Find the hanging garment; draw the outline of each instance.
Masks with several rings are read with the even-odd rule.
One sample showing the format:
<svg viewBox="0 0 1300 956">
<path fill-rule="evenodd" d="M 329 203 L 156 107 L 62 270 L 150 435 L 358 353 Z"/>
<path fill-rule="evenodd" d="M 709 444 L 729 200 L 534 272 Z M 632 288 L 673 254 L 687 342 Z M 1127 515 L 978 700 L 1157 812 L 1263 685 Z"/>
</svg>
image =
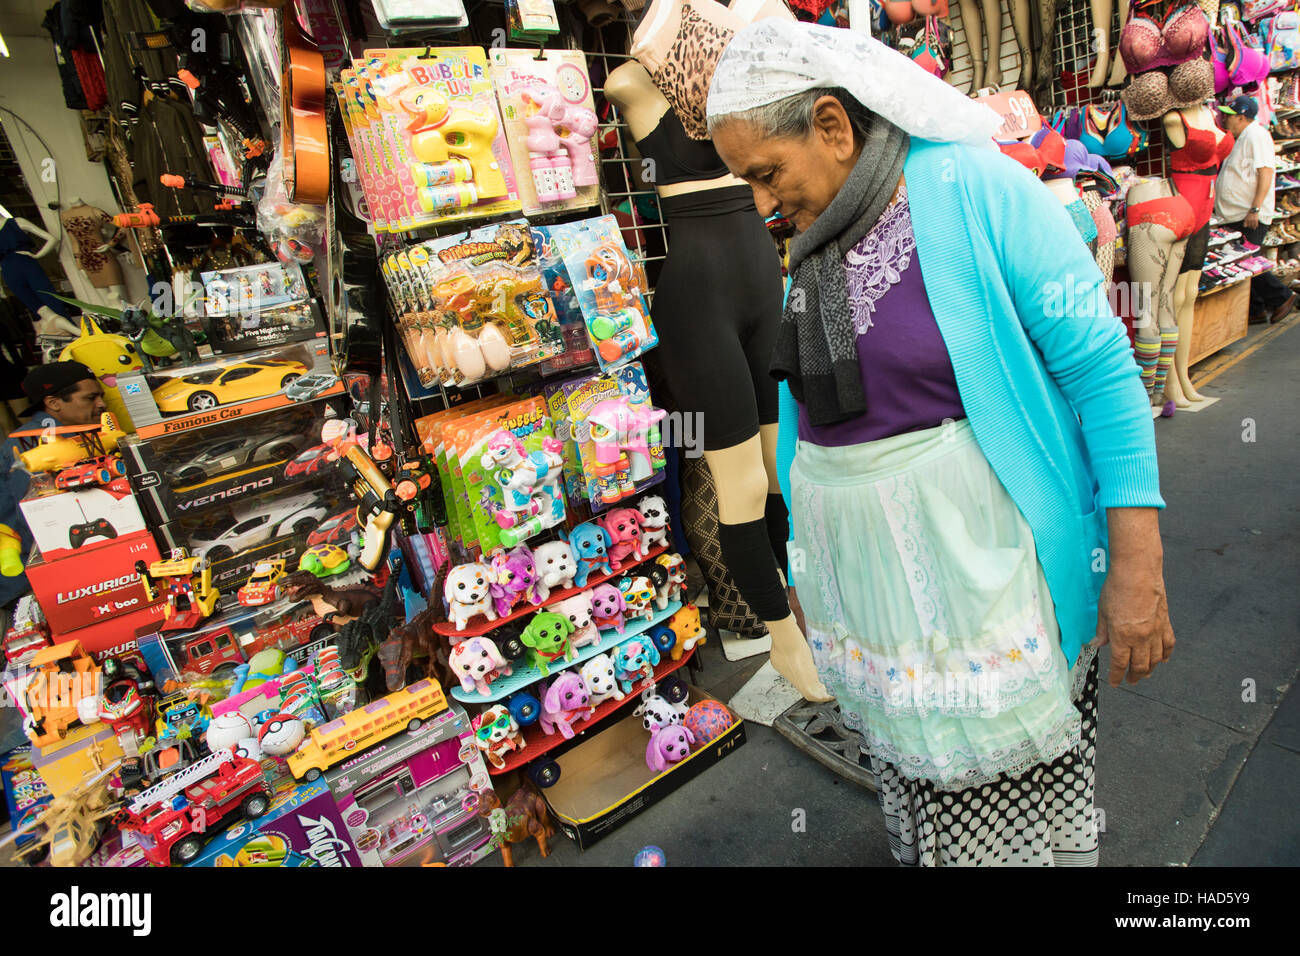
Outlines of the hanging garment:
<svg viewBox="0 0 1300 956">
<path fill-rule="evenodd" d="M 0 273 L 9 289 L 35 315 L 41 307 L 48 307 L 61 316 L 67 317 L 71 315 L 71 308 L 56 297 L 50 280 L 36 260 L 23 252 L 32 246 L 30 238 L 13 218 L 8 218 L 0 228 Z"/>
<path fill-rule="evenodd" d="M 87 275 L 95 289 L 124 284 L 120 265 L 114 255 L 95 251 L 105 243 L 105 227 L 111 225 L 112 219 L 104 210 L 83 204 L 68 209 L 60 216 L 63 227 L 74 242 L 74 254 L 80 269 Z"/>
</svg>

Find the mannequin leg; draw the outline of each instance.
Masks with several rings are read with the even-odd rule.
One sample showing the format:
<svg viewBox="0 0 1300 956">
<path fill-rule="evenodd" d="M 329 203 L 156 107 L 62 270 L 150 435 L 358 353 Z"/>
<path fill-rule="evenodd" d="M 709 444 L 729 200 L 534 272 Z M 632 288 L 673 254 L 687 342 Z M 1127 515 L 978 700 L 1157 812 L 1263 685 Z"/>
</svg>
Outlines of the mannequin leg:
<svg viewBox="0 0 1300 956">
<path fill-rule="evenodd" d="M 968 92 L 973 95 L 984 86 L 985 62 L 984 58 L 982 21 L 979 6 L 975 0 L 959 0 L 962 26 L 966 34 L 972 67 L 972 77 L 971 86 Z"/>
<path fill-rule="evenodd" d="M 1106 83 L 1110 87 L 1118 87 L 1122 85 L 1128 74 L 1122 56 L 1116 54 L 1113 59 L 1113 65 Z M 1121 30 L 1128 20 L 1129 8 L 1129 0 L 1118 0 L 1118 18 Z"/>
<path fill-rule="evenodd" d="M 1155 375 L 1160 353 L 1159 305 L 1164 278 L 1175 241 L 1172 231 L 1158 224 L 1148 223 L 1130 223 L 1128 234 L 1128 268 L 1133 279 L 1138 283 L 1140 303 L 1135 315 L 1135 352 L 1141 374 L 1141 380 L 1149 395 L 1153 392 Z M 1130 204 L 1138 201 L 1130 196 Z"/>
<path fill-rule="evenodd" d="M 1019 77 L 1017 83 L 1018 88 L 1028 91 L 1031 87 L 1034 75 L 1033 55 L 1029 0 L 1010 0 L 1013 29 L 1017 42 L 1021 61 Z"/>
<path fill-rule="evenodd" d="M 1002 0 L 980 0 L 988 39 L 988 57 L 983 86 L 997 88 L 1002 84 L 1001 66 Z"/>
<path fill-rule="evenodd" d="M 752 540 L 766 541 L 765 513 L 770 485 L 770 471 L 765 466 L 761 437 L 757 435 L 741 444 L 714 451 L 705 451 L 704 455 L 714 479 L 718 495 L 719 532 L 725 557 L 740 585 L 742 577 L 748 587 L 745 599 L 767 626 L 772 639 L 771 664 L 810 700 L 830 699 L 817 674 L 810 649 L 789 608 L 775 558 L 768 548 L 766 555 L 737 552 Z M 744 567 L 748 573 L 741 574 L 735 569 Z"/>
<path fill-rule="evenodd" d="M 1038 91 L 1050 85 L 1054 66 L 1054 47 L 1055 23 L 1059 0 L 1038 0 L 1038 21 L 1041 40 L 1036 58 L 1033 82 L 1034 90 Z"/>
<path fill-rule="evenodd" d="M 1178 408 L 1189 408 L 1196 401 L 1185 394 L 1178 372 L 1178 353 L 1183 352 L 1185 361 L 1187 350 L 1184 346 L 1185 340 L 1189 348 L 1190 322 L 1186 334 L 1183 328 L 1184 324 L 1183 315 L 1186 307 L 1194 301 L 1199 280 L 1199 272 L 1184 272 L 1177 279 L 1174 298 L 1175 318 L 1177 322 L 1177 343 L 1173 358 L 1173 364 L 1166 377 L 1164 393 L 1167 400 L 1173 401 Z"/>
<path fill-rule="evenodd" d="M 1179 391 L 1188 403 L 1202 402 L 1205 397 L 1198 392 L 1192 384 L 1189 372 L 1189 364 L 1191 340 L 1194 323 L 1194 307 L 1201 272 L 1184 273 L 1181 281 L 1186 283 L 1182 303 L 1178 308 L 1178 344 L 1174 358 L 1174 374 L 1169 379 L 1170 384 L 1177 380 Z"/>
<path fill-rule="evenodd" d="M 1174 307 L 1174 293 L 1187 241 L 1183 239 L 1178 241 L 1172 246 L 1161 285 L 1157 314 L 1159 338 L 1159 352 L 1150 397 L 1154 414 L 1165 405 L 1165 383 L 1172 365 L 1178 339 L 1177 313 Z"/>
<path fill-rule="evenodd" d="M 1106 82 L 1109 65 L 1109 45 L 1112 8 L 1111 0 L 1091 0 L 1091 10 L 1093 35 L 1097 49 L 1097 61 L 1088 83 L 1089 88 L 1100 88 Z"/>
</svg>

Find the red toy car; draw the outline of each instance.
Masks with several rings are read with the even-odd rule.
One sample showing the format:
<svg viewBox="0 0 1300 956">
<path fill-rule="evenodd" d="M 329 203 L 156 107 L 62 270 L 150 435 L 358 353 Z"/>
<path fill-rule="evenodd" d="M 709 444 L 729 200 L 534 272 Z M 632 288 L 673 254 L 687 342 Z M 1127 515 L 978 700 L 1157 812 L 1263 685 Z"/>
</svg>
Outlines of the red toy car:
<svg viewBox="0 0 1300 956">
<path fill-rule="evenodd" d="M 307 546 L 311 547 L 323 544 L 334 544 L 346 548 L 350 542 L 353 533 L 359 529 L 355 508 L 336 515 L 319 525 L 307 538 Z"/>
<path fill-rule="evenodd" d="M 113 454 L 84 460 L 60 471 L 55 480 L 55 487 L 61 490 L 69 490 L 94 485 L 108 485 L 125 475 L 125 466 L 120 456 Z"/>
<path fill-rule="evenodd" d="M 8 666 L 15 668 L 25 665 L 42 649 L 51 645 L 48 626 L 43 623 L 23 629 L 13 628 L 5 636 L 3 644 L 5 658 Z"/>
<path fill-rule="evenodd" d="M 285 479 L 314 474 L 329 462 L 336 461 L 338 457 L 333 448 L 327 444 L 321 444 L 307 449 L 289 462 L 285 469 Z"/>
</svg>

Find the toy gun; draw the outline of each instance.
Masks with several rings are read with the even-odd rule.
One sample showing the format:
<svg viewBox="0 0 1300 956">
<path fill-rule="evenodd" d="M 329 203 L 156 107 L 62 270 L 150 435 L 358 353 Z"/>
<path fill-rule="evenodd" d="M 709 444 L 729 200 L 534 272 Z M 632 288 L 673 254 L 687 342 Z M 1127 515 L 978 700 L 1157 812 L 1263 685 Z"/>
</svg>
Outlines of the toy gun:
<svg viewBox="0 0 1300 956">
<path fill-rule="evenodd" d="M 22 561 L 20 537 L 17 532 L 7 525 L 0 524 L 0 573 L 7 577 L 14 577 L 23 573 L 24 569 Z"/>
<path fill-rule="evenodd" d="M 525 102 L 534 101 L 541 115 L 547 118 L 561 147 L 568 153 L 568 165 L 572 171 L 573 185 L 579 188 L 597 185 L 599 180 L 591 152 L 590 144 L 599 127 L 599 121 L 595 113 L 588 109 L 574 105 L 566 101 L 557 89 L 547 84 L 540 84 L 532 89 L 540 92 L 531 98 L 528 92 L 524 94 Z"/>
<path fill-rule="evenodd" d="M 232 212 L 236 209 L 233 204 L 226 202 L 213 205 L 213 216 L 195 214 L 165 217 L 160 217 L 156 212 L 153 203 L 141 203 L 136 212 L 120 213 L 113 217 L 113 224 L 120 228 L 138 228 L 167 227 L 177 225 L 204 225 L 210 223 L 229 223 L 232 218 L 248 218 L 243 215 L 236 217 L 219 214 Z"/>
<path fill-rule="evenodd" d="M 409 506 L 398 497 L 389 481 L 372 458 L 360 446 L 350 446 L 338 465 L 342 475 L 360 502 L 357 510 L 358 522 L 364 525 L 365 544 L 359 560 L 367 571 L 377 571 L 388 550 L 389 536 L 394 519 Z"/>
<path fill-rule="evenodd" d="M 399 498 L 413 507 L 410 512 L 403 514 L 403 530 L 410 534 L 420 530 L 428 530 L 447 523 L 445 506 L 435 462 L 431 456 L 421 455 L 417 460 L 404 462 L 400 467 L 394 489 Z"/>
<path fill-rule="evenodd" d="M 644 480 L 664 465 L 651 453 L 651 446 L 661 441 L 658 424 L 667 414 L 662 408 L 632 408 L 626 398 L 602 400 L 593 407 L 586 420 L 596 451 L 597 466 L 616 465 L 625 452 L 630 463 L 630 477 L 633 482 Z"/>
<path fill-rule="evenodd" d="M 525 141 L 530 155 L 530 166 L 538 200 L 541 204 L 575 198 L 576 194 L 572 162 L 559 136 L 554 116 L 556 103 L 562 107 L 563 102 L 554 88 L 546 84 L 538 84 L 522 92 L 521 97 L 525 112 L 524 125 L 529 131 Z"/>
<path fill-rule="evenodd" d="M 461 182 L 453 186 L 422 186 L 419 192 L 422 207 L 429 211 L 448 202 L 437 203 L 441 195 L 435 190 L 449 188 L 460 194 L 473 194 L 474 198 L 459 205 L 469 205 L 476 201 L 507 195 L 508 188 L 500 166 L 493 154 L 492 147 L 499 131 L 499 122 L 490 110 L 479 112 L 463 109 L 454 109 L 446 98 L 422 86 L 404 92 L 398 102 L 414 118 L 410 126 L 412 152 L 420 163 L 437 167 L 434 171 L 414 169 L 417 183 L 440 181 L 453 158 L 469 162 L 473 177 L 473 185 Z"/>
<path fill-rule="evenodd" d="M 198 189 L 214 192 L 222 196 L 233 197 L 244 199 L 248 198 L 247 191 L 241 188 L 198 180 L 191 176 L 164 173 L 160 176 L 160 180 L 163 185 L 173 188 L 180 188 Z"/>
</svg>

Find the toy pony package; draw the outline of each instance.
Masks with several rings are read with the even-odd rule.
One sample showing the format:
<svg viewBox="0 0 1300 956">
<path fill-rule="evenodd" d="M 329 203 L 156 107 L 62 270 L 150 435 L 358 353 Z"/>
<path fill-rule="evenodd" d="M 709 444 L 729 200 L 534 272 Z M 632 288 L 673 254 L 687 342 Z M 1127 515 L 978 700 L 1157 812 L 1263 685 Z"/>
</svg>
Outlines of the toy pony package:
<svg viewBox="0 0 1300 956">
<path fill-rule="evenodd" d="M 513 170 L 483 50 L 477 47 L 421 48 L 367 50 L 334 85 L 374 225 L 379 231 L 404 232 L 439 222 L 511 212 L 520 208 Z"/>
<path fill-rule="evenodd" d="M 565 506 L 561 480 L 563 443 L 556 438 L 542 398 L 534 397 L 464 418 L 453 426 L 456 452 L 470 503 L 470 518 L 477 533 L 478 546 L 485 555 L 501 547 L 510 548 L 565 520 Z"/>
<path fill-rule="evenodd" d="M 586 220 L 550 227 L 549 235 L 554 251 L 562 257 L 601 367 L 607 371 L 626 363 L 659 343 L 644 298 L 647 283 L 640 265 L 633 262 L 624 243 L 616 220 L 611 214 Z"/>
</svg>

